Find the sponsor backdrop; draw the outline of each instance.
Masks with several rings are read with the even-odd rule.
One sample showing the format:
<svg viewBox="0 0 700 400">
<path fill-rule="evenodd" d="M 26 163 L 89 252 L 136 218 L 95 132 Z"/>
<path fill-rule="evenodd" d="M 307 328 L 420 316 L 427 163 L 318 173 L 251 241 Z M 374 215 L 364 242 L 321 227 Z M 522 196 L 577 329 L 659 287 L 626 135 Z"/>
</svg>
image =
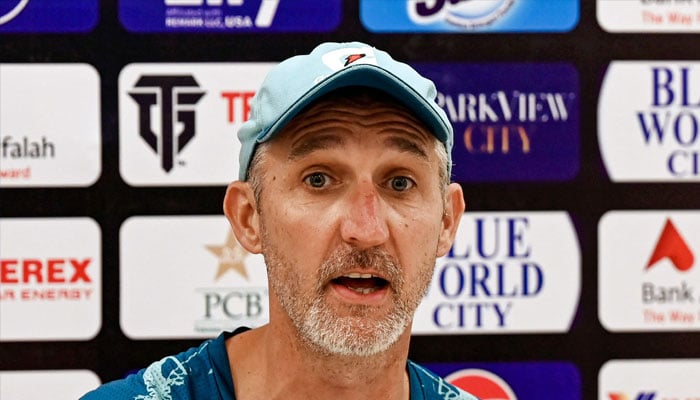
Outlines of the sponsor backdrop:
<svg viewBox="0 0 700 400">
<path fill-rule="evenodd" d="M 220 210 L 226 185 L 238 176 L 236 131 L 248 117 L 251 99 L 267 71 L 276 63 L 327 40 L 368 42 L 407 62 L 436 82 L 439 102 L 455 126 L 454 179 L 463 186 L 468 207 L 451 252 L 437 261 L 433 282 L 416 316 L 410 357 L 487 400 L 567 399 L 650 400 L 699 398 L 700 348 L 700 187 L 700 52 L 700 0 L 0 0 L 0 399 L 73 399 L 83 392 L 240 325 L 259 326 L 267 321 L 268 292 L 263 259 L 241 249 Z"/>
</svg>

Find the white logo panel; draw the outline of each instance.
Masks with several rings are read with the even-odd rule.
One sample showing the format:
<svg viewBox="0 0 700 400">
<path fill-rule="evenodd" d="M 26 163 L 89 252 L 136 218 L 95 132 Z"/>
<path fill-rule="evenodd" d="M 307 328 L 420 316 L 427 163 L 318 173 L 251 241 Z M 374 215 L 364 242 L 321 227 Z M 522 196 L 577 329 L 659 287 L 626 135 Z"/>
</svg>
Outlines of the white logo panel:
<svg viewBox="0 0 700 400">
<path fill-rule="evenodd" d="M 99 331 L 101 324 L 101 232 L 96 222 L 89 218 L 36 218 L 30 219 L 0 218 L 0 341 L 85 340 L 93 338 Z"/>
<path fill-rule="evenodd" d="M 700 124 L 696 111 L 700 103 L 700 92 L 695 81 L 700 80 L 700 62 L 659 62 L 615 61 L 610 64 L 602 85 L 598 109 L 598 136 L 603 159 L 610 178 L 617 182 L 671 182 L 700 180 L 700 157 L 698 151 L 700 140 Z"/>
<path fill-rule="evenodd" d="M 577 236 L 567 212 L 498 212 L 494 213 L 465 213 L 462 218 L 455 242 L 449 254 L 437 260 L 433 280 L 426 297 L 418 308 L 413 326 L 413 334 L 458 334 L 564 332 L 569 330 L 578 305 L 580 291 L 581 259 Z"/>
<path fill-rule="evenodd" d="M 597 16 L 598 22 L 603 29 L 609 32 L 668 33 L 700 32 L 700 4 L 695 0 L 597 0 Z"/>
<path fill-rule="evenodd" d="M 628 399 L 633 400 L 690 400 L 698 398 L 700 391 L 700 382 L 697 378 L 700 374 L 700 360 L 691 359 L 685 360 L 669 360 L 655 359 L 653 360 L 611 360 L 604 364 L 599 373 L 599 385 L 598 400 L 604 400 L 617 399 L 624 400 Z"/>
<path fill-rule="evenodd" d="M 73 400 L 79 398 L 87 392 L 94 389 L 100 385 L 100 380 L 94 372 L 86 370 L 48 370 L 44 371 L 0 371 L 0 399 L 43 400 L 47 399 L 58 400 Z"/>
<path fill-rule="evenodd" d="M 200 338 L 212 337 L 224 330 L 232 330 L 240 326 L 257 327 L 269 321 L 267 277 L 263 256 L 250 254 L 237 242 L 224 216 L 206 216 L 146 217 L 131 217 L 123 223 L 120 234 L 120 275 L 121 327 L 125 334 L 133 339 Z"/>
<path fill-rule="evenodd" d="M 23 187 L 90 186 L 97 180 L 101 172 L 101 130 L 99 76 L 92 66 L 84 64 L 0 64 L 0 164 L 0 187 Z"/>
<path fill-rule="evenodd" d="M 123 179 L 132 186 L 180 185 L 226 185 L 237 178 L 240 144 L 236 135 L 240 126 L 248 117 L 253 96 L 274 63 L 227 63 L 195 64 L 179 63 L 175 64 L 130 64 L 123 69 L 119 77 L 120 147 L 120 171 Z"/>
<path fill-rule="evenodd" d="M 610 211 L 603 216 L 599 224 L 599 260 L 598 264 L 599 298 L 599 317 L 602 324 L 608 331 L 675 331 L 700 330 L 700 287 L 697 283 L 700 279 L 700 269 L 697 265 L 697 253 L 700 248 L 700 212 L 690 211 L 663 212 L 659 211 Z"/>
</svg>

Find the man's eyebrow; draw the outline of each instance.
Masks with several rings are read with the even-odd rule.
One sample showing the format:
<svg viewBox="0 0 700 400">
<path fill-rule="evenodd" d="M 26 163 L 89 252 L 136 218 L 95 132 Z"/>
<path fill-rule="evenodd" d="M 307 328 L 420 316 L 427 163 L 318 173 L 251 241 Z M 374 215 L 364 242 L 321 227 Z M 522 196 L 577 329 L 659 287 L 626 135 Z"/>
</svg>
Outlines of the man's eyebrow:
<svg viewBox="0 0 700 400">
<path fill-rule="evenodd" d="M 344 140 L 341 136 L 335 135 L 319 135 L 303 139 L 297 143 L 292 145 L 291 150 L 287 158 L 292 161 L 298 159 L 318 150 L 328 149 L 334 147 L 338 147 L 344 144 Z"/>
<path fill-rule="evenodd" d="M 384 142 L 387 147 L 392 147 L 397 149 L 402 152 L 408 152 L 413 154 L 427 161 L 429 158 L 423 146 L 413 140 L 411 140 L 401 136 L 393 136 L 393 135 L 386 138 Z"/>
</svg>

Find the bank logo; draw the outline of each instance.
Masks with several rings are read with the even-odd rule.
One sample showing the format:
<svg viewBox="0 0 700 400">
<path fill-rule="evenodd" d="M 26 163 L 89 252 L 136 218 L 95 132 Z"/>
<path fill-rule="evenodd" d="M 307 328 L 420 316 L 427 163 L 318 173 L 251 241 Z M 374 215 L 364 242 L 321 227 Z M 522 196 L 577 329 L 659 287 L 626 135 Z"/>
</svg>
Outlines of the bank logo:
<svg viewBox="0 0 700 400">
<path fill-rule="evenodd" d="M 96 26 L 99 15 L 98 0 L 80 0 L 59 2 L 38 0 L 5 0 L 0 2 L 0 33 L 50 33 L 73 32 L 86 32 L 91 30 Z"/>
<path fill-rule="evenodd" d="M 540 400 L 545 399 L 568 400 L 582 400 L 582 388 L 580 375 L 578 369 L 573 364 L 565 362 L 549 362 L 531 361 L 527 362 L 454 363 L 427 363 L 426 367 L 440 376 L 444 377 L 446 381 L 472 394 L 481 400 Z M 558 378 L 552 380 L 553 375 Z"/>
<path fill-rule="evenodd" d="M 438 259 L 429 291 L 417 310 L 413 326 L 413 334 L 463 334 L 553 332 L 565 332 L 569 330 L 579 302 L 581 265 L 578 240 L 568 215 L 563 212 L 503 213 L 464 213 L 454 244 L 447 255 Z"/>
<path fill-rule="evenodd" d="M 700 18 L 696 1 L 692 0 L 683 0 L 669 1 L 665 0 L 647 1 L 612 0 L 597 0 L 597 19 L 600 26 L 608 32 L 667 33 L 695 33 L 700 32 Z"/>
<path fill-rule="evenodd" d="M 670 219 L 667 219 L 660 237 L 648 263 L 647 262 L 646 269 L 651 268 L 661 260 L 667 258 L 678 271 L 687 271 L 694 265 L 694 255 L 684 239 Z"/>
<path fill-rule="evenodd" d="M 168 173 L 173 167 L 174 159 L 195 136 L 195 106 L 206 92 L 198 91 L 199 86 L 193 76 L 189 75 L 172 76 L 164 75 L 147 75 L 139 78 L 129 95 L 135 100 L 139 108 L 139 134 L 153 151 L 161 157 L 161 167 Z M 152 109 L 160 109 L 160 121 L 151 121 Z M 154 133 L 152 129 L 153 124 L 160 127 L 160 134 Z M 180 131 L 175 131 L 175 126 L 182 126 Z"/>
<path fill-rule="evenodd" d="M 69 186 L 74 187 L 90 186 L 97 180 L 101 172 L 101 131 L 99 77 L 93 66 L 81 64 L 0 64 L 0 119 L 0 188 L 43 187 Z"/>
<path fill-rule="evenodd" d="M 700 298 L 697 293 L 700 289 L 695 283 L 700 276 L 700 272 L 694 266 L 695 253 L 700 245 L 694 238 L 700 230 L 700 215 L 693 212 L 663 212 L 611 211 L 603 216 L 599 225 L 599 316 L 603 325 L 610 331 L 631 331 L 700 330 Z"/>
<path fill-rule="evenodd" d="M 237 160 L 240 147 L 236 134 L 241 124 L 249 117 L 252 98 L 273 63 L 215 63 L 175 64 L 130 64 L 122 70 L 119 80 L 119 122 L 120 170 L 122 178 L 131 186 L 172 185 L 226 185 L 237 178 Z"/>
<path fill-rule="evenodd" d="M 341 17 L 341 0 L 307 0 L 303 2 L 295 1 L 266 0 L 119 0 L 119 12 L 122 23 L 128 30 L 139 32 L 158 32 L 177 31 L 200 32 L 224 32 L 228 33 L 243 32 L 325 32 L 333 30 L 339 25 Z"/>
<path fill-rule="evenodd" d="M 700 62 L 665 62 L 615 61 L 610 64 L 601 89 L 598 111 L 598 136 L 604 162 L 611 180 L 618 182 L 679 182 L 700 180 L 700 157 L 696 148 L 700 140 L 699 122 L 696 114 L 698 95 L 694 89 L 696 80 L 700 78 Z"/>
<path fill-rule="evenodd" d="M 700 371 L 700 360 L 694 359 L 636 359 L 634 360 L 612 360 L 605 363 L 600 370 L 598 377 L 598 399 L 603 400 L 689 400 L 698 398 L 700 391 L 700 385 L 695 378 Z"/>
<path fill-rule="evenodd" d="M 486 31 L 495 32 L 520 32 L 527 31 L 554 32 L 571 30 L 577 24 L 579 16 L 579 0 L 559 0 L 555 1 L 543 0 L 526 1 L 508 0 L 404 0 L 390 1 L 360 0 L 360 14 L 362 22 L 368 30 L 375 32 L 480 32 Z"/>
<path fill-rule="evenodd" d="M 126 336 L 136 339 L 199 338 L 215 336 L 222 331 L 234 329 L 241 326 L 258 327 L 269 321 L 269 301 L 266 270 L 262 256 L 250 254 L 237 242 L 225 218 L 218 216 L 192 216 L 188 217 L 132 217 L 123 224 L 120 232 L 121 248 L 120 284 L 121 298 L 121 326 Z M 150 259 L 147 269 L 143 267 L 142 254 L 150 254 Z"/>
<path fill-rule="evenodd" d="M 453 180 L 460 182 L 549 181 L 561 181 L 573 179 L 579 171 L 579 89 L 578 76 L 575 68 L 567 64 L 454 64 L 422 63 L 413 65 L 417 70 L 435 82 L 438 92 L 437 101 L 447 114 L 455 130 Z"/>
<path fill-rule="evenodd" d="M 89 339 L 98 333 L 101 323 L 101 236 L 99 228 L 93 220 L 86 218 L 51 218 L 21 219 L 7 218 L 0 221 L 0 341 L 67 340 Z"/>
</svg>

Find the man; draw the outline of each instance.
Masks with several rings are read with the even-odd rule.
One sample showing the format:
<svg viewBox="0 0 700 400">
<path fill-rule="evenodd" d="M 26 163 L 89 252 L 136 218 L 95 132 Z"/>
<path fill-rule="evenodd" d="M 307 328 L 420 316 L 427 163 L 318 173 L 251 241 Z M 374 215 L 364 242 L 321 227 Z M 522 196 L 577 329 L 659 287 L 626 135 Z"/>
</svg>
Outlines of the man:
<svg viewBox="0 0 700 400">
<path fill-rule="evenodd" d="M 450 183 L 452 129 L 445 114 L 435 103 L 436 87 L 405 64 L 396 62 L 386 53 L 357 42 L 321 44 L 311 54 L 287 59 L 271 71 L 252 102 L 250 120 L 243 125 L 238 135 L 241 143 L 239 180 L 229 185 L 223 207 L 240 244 L 250 252 L 264 254 L 269 276 L 270 323 L 252 330 L 239 329 L 179 355 L 166 358 L 124 380 L 111 383 L 83 397 L 87 399 L 437 399 L 475 399 L 407 359 L 413 315 L 431 280 L 436 259 L 450 250 L 465 205 L 460 185 Z"/>
</svg>

